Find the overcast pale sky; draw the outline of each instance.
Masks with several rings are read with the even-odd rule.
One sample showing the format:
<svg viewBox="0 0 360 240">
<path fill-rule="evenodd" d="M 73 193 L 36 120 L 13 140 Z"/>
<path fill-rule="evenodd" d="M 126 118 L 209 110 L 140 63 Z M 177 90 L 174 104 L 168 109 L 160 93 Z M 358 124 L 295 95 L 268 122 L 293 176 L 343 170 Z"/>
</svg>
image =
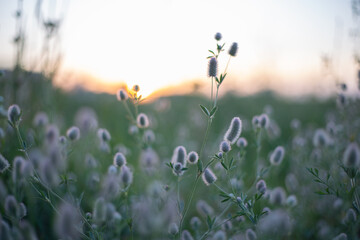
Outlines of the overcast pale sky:
<svg viewBox="0 0 360 240">
<path fill-rule="evenodd" d="M 46 16 L 64 18 L 61 29 L 61 45 L 64 53 L 63 72 L 82 72 L 106 82 L 125 82 L 130 85 L 137 83 L 141 85 L 145 94 L 165 86 L 178 84 L 185 80 L 206 79 L 208 50 L 215 47 L 214 33 L 221 32 L 228 46 L 233 42 L 239 42 L 238 56 L 231 60 L 229 69 L 232 87 L 246 89 L 250 92 L 256 88 L 267 87 L 293 94 L 306 93 L 319 86 L 325 86 L 321 69 L 321 55 L 325 53 L 335 56 L 336 72 L 341 79 L 352 80 L 355 76 L 353 64 L 353 44 L 349 33 L 354 24 L 351 12 L 351 0 L 224 0 L 220 1 L 208 0 L 88 0 L 45 1 L 42 11 Z M 14 63 L 14 48 L 12 42 L 15 32 L 15 22 L 14 15 L 18 1 L 2 0 L 0 4 L 0 67 L 10 68 Z M 24 12 L 27 42 L 27 51 L 25 57 L 25 67 L 40 52 L 43 35 L 34 16 L 36 0 L 24 0 Z M 220 59 L 224 66 L 228 56 Z"/>
</svg>

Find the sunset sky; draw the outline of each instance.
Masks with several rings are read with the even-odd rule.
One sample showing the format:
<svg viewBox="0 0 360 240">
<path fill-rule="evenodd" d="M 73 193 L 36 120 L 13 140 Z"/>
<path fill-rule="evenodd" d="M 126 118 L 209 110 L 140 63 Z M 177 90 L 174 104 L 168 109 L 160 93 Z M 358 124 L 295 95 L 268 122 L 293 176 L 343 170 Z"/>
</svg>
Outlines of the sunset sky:
<svg viewBox="0 0 360 240">
<path fill-rule="evenodd" d="M 225 0 L 220 1 L 208 0 L 85 0 L 45 1 L 42 10 L 44 16 L 54 19 L 63 18 L 61 29 L 61 47 L 64 57 L 61 73 L 87 75 L 108 83 L 124 82 L 129 85 L 139 84 L 146 95 L 161 88 L 196 79 L 206 80 L 208 49 L 215 49 L 214 33 L 221 32 L 228 47 L 233 42 L 239 42 L 238 56 L 230 61 L 228 87 L 246 93 L 269 88 L 288 95 L 299 95 L 315 92 L 320 88 L 327 88 L 321 92 L 331 91 L 329 81 L 330 77 L 325 75 L 320 56 L 327 54 L 333 57 L 335 74 L 343 81 L 352 81 L 356 78 L 353 57 L 354 44 L 349 32 L 355 25 L 351 10 L 350 0 Z M 15 14 L 17 1 L 1 1 L 0 6 L 0 68 L 11 68 L 14 64 L 14 47 L 12 40 L 15 34 Z M 28 66 L 41 52 L 43 34 L 34 16 L 36 0 L 24 0 L 24 23 L 27 41 L 24 65 Z M 220 59 L 221 67 L 225 65 L 228 57 L 226 53 Z"/>
</svg>

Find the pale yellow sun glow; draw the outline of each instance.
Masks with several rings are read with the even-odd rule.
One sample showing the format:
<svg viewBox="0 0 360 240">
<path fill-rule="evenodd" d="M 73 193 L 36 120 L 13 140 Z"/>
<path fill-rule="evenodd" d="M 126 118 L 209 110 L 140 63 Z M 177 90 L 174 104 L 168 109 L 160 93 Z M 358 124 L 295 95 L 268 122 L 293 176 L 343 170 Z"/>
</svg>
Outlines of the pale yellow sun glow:
<svg viewBox="0 0 360 240">
<path fill-rule="evenodd" d="M 268 1 L 264 0 L 225 0 L 221 1 L 211 0 L 133 0 L 129 1 L 109 0 L 62 0 L 69 5 L 64 16 L 61 29 L 61 44 L 64 52 L 61 73 L 85 73 L 98 81 L 112 85 L 123 83 L 130 87 L 135 84 L 139 84 L 143 95 L 147 96 L 153 92 L 170 85 L 177 86 L 185 81 L 201 79 L 206 83 L 208 49 L 215 49 L 216 43 L 214 36 L 216 32 L 221 32 L 223 36 L 221 43 L 226 43 L 225 47 L 227 51 L 232 42 L 238 42 L 239 46 L 237 57 L 231 59 L 229 67 L 229 77 L 228 88 L 235 90 L 262 89 L 270 88 L 280 92 L 301 94 L 316 91 L 315 82 L 328 80 L 321 73 L 321 55 L 325 53 L 337 57 L 336 62 L 340 64 L 336 68 L 338 77 L 345 80 L 354 78 L 351 67 L 353 51 L 351 40 L 346 34 L 352 25 L 351 8 L 345 1 L 327 0 Z M 219 61 L 219 73 L 223 70 L 229 57 L 226 50 Z M 341 22 L 341 29 L 337 31 L 340 44 L 336 45 L 333 40 L 336 28 L 336 20 Z M 86 89 L 85 79 L 73 77 L 72 83 L 81 82 Z M 100 84 L 96 90 L 115 93 L 116 89 L 103 89 Z M 304 88 L 298 86 L 307 86 L 305 92 Z M 64 80 L 60 85 L 66 85 Z"/>
</svg>

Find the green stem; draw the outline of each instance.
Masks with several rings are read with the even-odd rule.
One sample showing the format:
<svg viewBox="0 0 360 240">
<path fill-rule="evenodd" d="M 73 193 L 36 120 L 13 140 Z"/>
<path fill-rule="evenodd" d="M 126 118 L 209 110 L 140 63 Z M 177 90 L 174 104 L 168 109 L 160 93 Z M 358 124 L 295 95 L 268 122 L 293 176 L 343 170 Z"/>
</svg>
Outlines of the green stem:
<svg viewBox="0 0 360 240">
<path fill-rule="evenodd" d="M 357 209 L 360 209 L 360 205 L 359 202 L 360 204 L 359 198 L 357 193 L 356 184 L 356 180 L 357 179 L 354 178 L 350 179 L 351 187 L 354 188 L 354 194 L 353 192 L 354 197 L 357 207 Z"/>
<path fill-rule="evenodd" d="M 225 69 L 224 72 L 225 74 L 227 71 L 227 70 L 231 57 L 230 55 Z"/>
<path fill-rule="evenodd" d="M 193 185 L 193 187 L 191 191 L 191 193 L 188 199 L 187 204 L 184 211 L 183 216 L 181 218 L 179 226 L 179 238 L 181 235 L 183 223 L 190 206 L 196 189 L 198 181 L 199 181 L 201 175 L 199 173 L 196 177 L 195 181 Z"/>
<path fill-rule="evenodd" d="M 180 205 L 180 197 L 179 182 L 179 177 L 177 177 L 177 202 L 179 215 L 181 218 L 181 213 L 182 211 Z"/>
<path fill-rule="evenodd" d="M 214 77 L 211 77 L 211 103 L 213 100 L 213 87 Z"/>
<path fill-rule="evenodd" d="M 215 108 L 217 105 L 218 95 L 220 84 L 217 84 L 216 95 L 214 102 L 214 104 L 213 108 Z"/>
<path fill-rule="evenodd" d="M 126 100 L 124 101 L 122 101 L 127 111 L 130 116 L 131 120 L 133 123 L 134 124 L 136 124 L 136 119 L 133 115 L 133 114 L 130 109 L 128 105 Z"/>
</svg>

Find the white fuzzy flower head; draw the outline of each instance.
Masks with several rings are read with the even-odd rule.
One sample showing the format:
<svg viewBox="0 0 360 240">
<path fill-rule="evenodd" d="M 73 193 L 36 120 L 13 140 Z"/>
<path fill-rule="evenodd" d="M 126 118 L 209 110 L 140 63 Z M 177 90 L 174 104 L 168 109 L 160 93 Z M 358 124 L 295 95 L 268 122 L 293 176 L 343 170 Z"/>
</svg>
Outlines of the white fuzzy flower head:
<svg viewBox="0 0 360 240">
<path fill-rule="evenodd" d="M 135 92 L 139 92 L 140 90 L 140 86 L 136 84 L 136 85 L 133 86 L 132 90 Z"/>
<path fill-rule="evenodd" d="M 191 164 L 195 164 L 197 163 L 199 158 L 198 154 L 194 151 L 192 151 L 188 154 L 187 161 Z"/>
<path fill-rule="evenodd" d="M 17 219 L 19 215 L 19 206 L 17 202 L 17 201 L 13 195 L 8 195 L 5 200 L 5 203 L 4 208 L 5 212 L 8 216 Z"/>
<path fill-rule="evenodd" d="M 230 151 L 231 150 L 231 146 L 229 142 L 227 141 L 222 141 L 220 144 L 219 148 L 220 152 L 222 152 L 226 153 Z"/>
<path fill-rule="evenodd" d="M 170 224 L 169 227 L 168 231 L 169 233 L 170 234 L 174 236 L 175 235 L 178 233 L 179 229 L 176 223 L 175 224 L 174 222 Z"/>
<path fill-rule="evenodd" d="M 220 41 L 222 37 L 222 34 L 219 32 L 218 31 L 215 35 L 215 39 L 218 41 Z"/>
<path fill-rule="evenodd" d="M 237 53 L 238 48 L 238 44 L 235 42 L 233 42 L 230 48 L 228 53 L 229 53 L 230 56 L 235 57 Z"/>
<path fill-rule="evenodd" d="M 77 230 L 80 228 L 80 217 L 78 209 L 75 207 L 67 203 L 62 203 L 59 208 L 59 210 L 57 213 L 57 217 L 55 223 L 55 228 L 59 238 L 64 239 L 78 239 L 80 234 L 81 233 Z"/>
<path fill-rule="evenodd" d="M 246 232 L 246 240 L 256 240 L 257 238 L 257 236 L 255 232 L 251 229 L 247 229 Z"/>
<path fill-rule="evenodd" d="M 214 210 L 213 209 L 208 203 L 203 200 L 199 200 L 196 205 L 196 208 L 200 215 L 205 216 L 203 217 L 212 216 L 214 214 Z"/>
<path fill-rule="evenodd" d="M 202 179 L 204 183 L 208 186 L 215 182 L 217 179 L 217 178 L 213 172 L 208 168 L 206 168 L 202 175 Z"/>
<path fill-rule="evenodd" d="M 116 166 L 121 168 L 122 166 L 126 165 L 126 158 L 123 153 L 117 152 L 114 157 L 113 160 L 113 164 Z"/>
<path fill-rule="evenodd" d="M 236 144 L 239 148 L 243 148 L 247 147 L 248 143 L 246 139 L 242 137 L 237 140 Z"/>
<path fill-rule="evenodd" d="M 230 125 L 227 131 L 224 136 L 224 140 L 227 141 L 228 141 L 232 144 L 234 144 L 240 136 L 242 129 L 242 122 L 239 117 L 234 117 L 232 120 Z"/>
<path fill-rule="evenodd" d="M 183 166 L 180 162 L 176 162 L 173 166 L 173 173 L 177 176 L 181 176 L 183 173 L 182 168 L 183 170 Z"/>
<path fill-rule="evenodd" d="M 259 121 L 260 121 L 259 123 L 261 128 L 265 128 L 266 129 L 268 128 L 270 124 L 270 120 L 267 114 L 261 114 L 259 117 Z"/>
<path fill-rule="evenodd" d="M 101 128 L 100 129 L 99 128 L 97 132 L 98 138 L 102 141 L 107 142 L 111 140 L 111 136 L 109 132 L 108 131 L 108 130 Z"/>
<path fill-rule="evenodd" d="M 120 177 L 125 186 L 127 186 L 131 184 L 133 180 L 133 174 L 130 169 L 126 166 L 123 166 L 121 169 L 121 173 Z"/>
<path fill-rule="evenodd" d="M 140 128 L 147 128 L 149 125 L 149 120 L 146 114 L 142 113 L 140 113 L 137 117 L 137 126 Z"/>
<path fill-rule="evenodd" d="M 254 129 L 260 128 L 260 117 L 258 116 L 254 116 L 252 119 L 252 124 Z"/>
<path fill-rule="evenodd" d="M 345 223 L 348 224 L 355 223 L 357 218 L 356 215 L 356 211 L 355 213 L 354 209 L 350 208 L 346 213 L 344 220 Z"/>
<path fill-rule="evenodd" d="M 194 240 L 194 239 L 191 234 L 188 230 L 184 230 L 182 233 L 181 238 L 181 240 Z"/>
<path fill-rule="evenodd" d="M 11 105 L 8 109 L 8 121 L 14 126 L 18 124 L 20 120 L 21 112 L 20 107 L 18 105 L 14 104 L 15 105 Z"/>
<path fill-rule="evenodd" d="M 332 240 L 348 240 L 348 238 L 346 234 L 344 233 L 340 233 L 340 234 L 333 238 Z"/>
<path fill-rule="evenodd" d="M 286 202 L 287 206 L 291 207 L 295 207 L 297 204 L 297 197 L 295 195 L 291 195 L 287 198 Z"/>
<path fill-rule="evenodd" d="M 199 228 L 201 225 L 201 220 L 197 217 L 192 217 L 190 221 L 191 228 L 194 230 L 199 229 Z"/>
<path fill-rule="evenodd" d="M 263 180 L 259 180 L 256 185 L 256 188 L 259 193 L 263 194 L 265 193 L 267 189 L 266 182 Z"/>
<path fill-rule="evenodd" d="M 226 233 L 224 231 L 220 230 L 218 231 L 214 234 L 214 235 L 212 239 L 215 240 L 227 240 Z M 223 226 L 226 224 L 221 225 Z M 228 222 L 232 223 L 229 221 L 228 221 Z"/>
<path fill-rule="evenodd" d="M 215 57 L 212 57 L 209 61 L 208 72 L 208 76 L 211 77 L 216 77 L 217 75 L 217 61 Z"/>
<path fill-rule="evenodd" d="M 97 222 L 101 222 L 105 220 L 106 216 L 106 203 L 104 198 L 100 197 L 95 202 L 95 204 L 93 214 L 93 219 Z"/>
<path fill-rule="evenodd" d="M 323 129 L 317 129 L 315 132 L 313 139 L 313 145 L 316 147 L 325 147 L 332 144 L 332 140 L 327 132 Z"/>
<path fill-rule="evenodd" d="M 118 101 L 124 101 L 128 99 L 128 95 L 126 91 L 123 89 L 119 89 L 117 92 L 117 97 Z"/>
<path fill-rule="evenodd" d="M 78 127 L 74 126 L 73 126 L 67 130 L 66 134 L 68 138 L 72 141 L 77 141 L 80 137 L 80 131 Z"/>
<path fill-rule="evenodd" d="M 354 142 L 348 145 L 343 155 L 343 159 L 342 160 L 345 167 L 350 168 L 355 168 L 359 167 L 360 163 L 360 150 L 358 145 Z"/>
<path fill-rule="evenodd" d="M 285 153 L 284 147 L 280 146 L 276 147 L 275 149 L 272 153 L 270 157 L 270 160 L 271 164 L 276 166 L 280 164 L 283 160 Z"/>
<path fill-rule="evenodd" d="M 185 147 L 181 146 L 179 146 L 174 149 L 174 150 L 171 162 L 174 164 L 177 163 L 181 163 L 183 167 L 186 167 L 186 161 L 187 155 Z"/>
<path fill-rule="evenodd" d="M 282 187 L 278 187 L 274 189 L 271 192 L 270 198 L 270 202 L 275 205 L 281 205 L 285 203 L 286 194 L 283 188 Z"/>
<path fill-rule="evenodd" d="M 47 125 L 49 121 L 48 118 L 47 114 L 44 112 L 38 112 L 35 116 L 33 122 L 34 127 L 43 127 Z"/>
</svg>

